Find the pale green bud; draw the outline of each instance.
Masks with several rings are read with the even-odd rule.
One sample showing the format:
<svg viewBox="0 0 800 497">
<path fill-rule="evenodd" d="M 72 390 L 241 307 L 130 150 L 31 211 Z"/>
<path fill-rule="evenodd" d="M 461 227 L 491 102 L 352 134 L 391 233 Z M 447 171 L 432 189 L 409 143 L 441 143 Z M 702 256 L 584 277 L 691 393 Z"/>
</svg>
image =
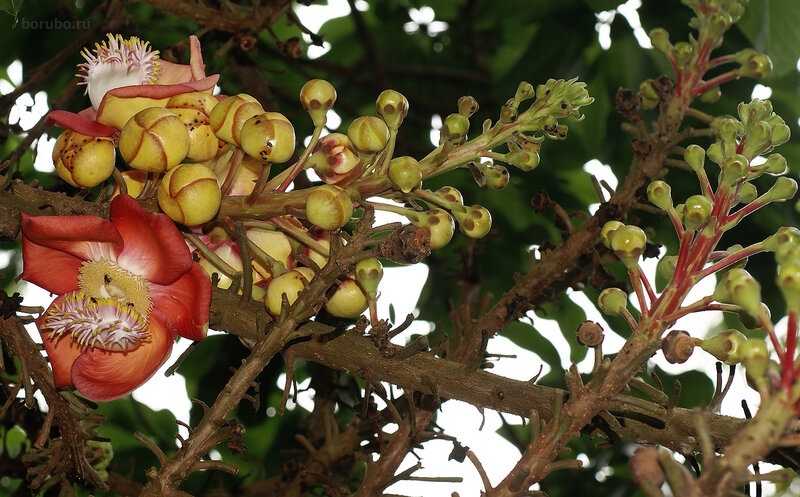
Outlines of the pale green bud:
<svg viewBox="0 0 800 497">
<path fill-rule="evenodd" d="M 708 158 L 712 161 L 717 164 L 722 164 L 724 160 L 722 149 L 722 145 L 717 141 L 709 146 L 707 153 Z"/>
<path fill-rule="evenodd" d="M 733 268 L 724 275 L 714 291 L 714 299 L 720 302 L 730 302 L 740 306 L 749 313 L 755 316 L 761 309 L 761 285 L 745 269 L 739 268 Z"/>
<path fill-rule="evenodd" d="M 667 54 L 671 52 L 672 46 L 669 40 L 669 35 L 665 28 L 658 27 L 651 30 L 649 34 L 650 41 L 652 46 L 661 52 Z"/>
<path fill-rule="evenodd" d="M 601 230 L 601 238 L 603 243 L 607 248 L 611 249 L 611 237 L 614 231 L 624 226 L 624 224 L 618 221 L 613 220 L 605 223 Z"/>
<path fill-rule="evenodd" d="M 749 203 L 756 199 L 758 194 L 757 189 L 752 183 L 748 182 L 744 182 L 741 186 L 738 193 L 738 200 L 743 203 Z"/>
<path fill-rule="evenodd" d="M 769 156 L 766 161 L 762 166 L 765 172 L 769 174 L 776 175 L 780 175 L 785 173 L 787 169 L 787 161 L 784 156 L 778 153 L 774 153 Z"/>
<path fill-rule="evenodd" d="M 709 339 L 703 341 L 700 346 L 704 350 L 719 360 L 729 365 L 733 365 L 740 362 L 742 353 L 742 346 L 747 339 L 747 337 L 739 331 L 735 329 L 728 329 Z"/>
<path fill-rule="evenodd" d="M 772 60 L 765 54 L 757 53 L 752 56 L 743 64 L 742 64 L 738 70 L 739 75 L 756 79 L 765 78 L 772 70 Z"/>
<path fill-rule="evenodd" d="M 676 64 L 680 67 L 685 66 L 690 60 L 692 56 L 693 52 L 693 48 L 690 43 L 681 41 L 676 43 L 673 47 L 672 51 L 672 55 L 675 60 Z"/>
<path fill-rule="evenodd" d="M 673 255 L 671 256 L 664 256 L 661 260 L 658 265 L 658 270 L 662 277 L 667 280 L 671 280 L 676 270 L 677 263 L 678 257 Z"/>
<path fill-rule="evenodd" d="M 692 230 L 696 229 L 702 225 L 707 220 L 711 213 L 713 208 L 713 204 L 709 199 L 702 195 L 693 195 L 686 200 L 683 210 L 683 222 L 686 228 Z"/>
<path fill-rule="evenodd" d="M 778 267 L 776 278 L 776 283 L 783 295 L 787 305 L 788 310 L 796 312 L 800 309 L 800 260 L 795 259 L 781 263 Z"/>
<path fill-rule="evenodd" d="M 653 204 L 663 210 L 667 210 L 673 206 L 671 195 L 671 187 L 665 182 L 660 180 L 656 180 L 649 183 L 647 190 L 648 200 Z"/>
<path fill-rule="evenodd" d="M 765 342 L 761 339 L 747 339 L 741 346 L 741 361 L 745 368 L 747 376 L 753 380 L 758 386 L 765 377 L 769 362 L 769 353 Z"/>
<path fill-rule="evenodd" d="M 796 194 L 798 187 L 797 183 L 794 179 L 784 176 L 782 176 L 777 178 L 775 182 L 768 192 L 765 195 L 769 201 L 778 202 L 786 201 L 791 198 Z"/>
<path fill-rule="evenodd" d="M 628 298 L 627 294 L 622 290 L 618 288 L 606 288 L 598 295 L 598 306 L 604 314 L 613 316 L 621 314 L 623 310 L 627 308 Z"/>
<path fill-rule="evenodd" d="M 684 159 L 691 168 L 695 171 L 703 171 L 706 152 L 703 148 L 695 144 L 691 144 L 686 149 L 684 155 Z"/>
<path fill-rule="evenodd" d="M 631 225 L 624 225 L 613 232 L 610 237 L 611 244 L 611 248 L 627 268 L 631 268 L 637 265 L 639 258 L 645 249 L 647 238 L 643 230 L 637 226 Z"/>
</svg>

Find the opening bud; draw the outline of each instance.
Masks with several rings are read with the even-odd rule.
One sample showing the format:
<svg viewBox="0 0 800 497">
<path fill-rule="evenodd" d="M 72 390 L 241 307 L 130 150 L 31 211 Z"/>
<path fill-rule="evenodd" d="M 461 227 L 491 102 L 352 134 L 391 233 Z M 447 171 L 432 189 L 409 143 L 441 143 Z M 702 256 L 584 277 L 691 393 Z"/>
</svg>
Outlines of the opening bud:
<svg viewBox="0 0 800 497">
<path fill-rule="evenodd" d="M 649 183 L 647 190 L 648 200 L 662 210 L 669 210 L 673 205 L 671 194 L 671 187 L 665 182 L 661 180 L 656 180 Z"/>
<path fill-rule="evenodd" d="M 366 153 L 376 153 L 384 149 L 389 139 L 389 130 L 386 124 L 382 119 L 372 116 L 362 116 L 355 119 L 348 128 L 347 135 L 353 145 L 359 150 Z"/>
<path fill-rule="evenodd" d="M 600 309 L 604 314 L 614 316 L 621 314 L 623 310 L 627 308 L 628 298 L 627 294 L 623 290 L 613 287 L 604 289 L 598 296 L 598 305 Z"/>
<path fill-rule="evenodd" d="M 179 164 L 188 154 L 190 143 L 188 131 L 180 118 L 168 109 L 159 107 L 152 107 L 136 113 L 125 125 L 121 131 L 118 144 L 120 153 L 125 160 L 132 168 L 152 172 L 163 172 Z"/>
<path fill-rule="evenodd" d="M 388 172 L 388 177 L 391 183 L 404 193 L 408 193 L 412 190 L 420 186 L 422 181 L 422 173 L 418 161 L 412 157 L 408 156 L 403 156 L 392 159 L 389 165 Z"/>
<path fill-rule="evenodd" d="M 353 211 L 352 202 L 346 191 L 336 185 L 323 185 L 313 188 L 306 198 L 306 216 L 309 221 L 320 228 L 327 230 L 332 230 L 339 229 L 347 223 L 352 215 Z"/>
<path fill-rule="evenodd" d="M 82 188 L 91 188 L 101 183 L 110 177 L 115 167 L 115 147 L 111 138 L 87 136 L 66 128 L 59 136 L 53 149 L 52 157 L 58 176 L 72 186 Z"/>
<path fill-rule="evenodd" d="M 709 339 L 704 340 L 699 346 L 704 350 L 725 364 L 732 365 L 739 363 L 741 359 L 742 350 L 742 346 L 747 339 L 747 337 L 739 331 L 735 329 L 728 329 Z"/>
<path fill-rule="evenodd" d="M 394 90 L 385 90 L 378 97 L 376 103 L 376 108 L 378 113 L 383 119 L 391 130 L 397 130 L 402 123 L 408 112 L 409 106 L 407 99 L 400 93 Z"/>
<path fill-rule="evenodd" d="M 299 97 L 302 107 L 310 116 L 315 126 L 322 126 L 325 121 L 327 113 L 333 106 L 336 100 L 337 96 L 336 90 L 328 81 L 320 79 L 311 79 L 301 89 Z"/>
</svg>

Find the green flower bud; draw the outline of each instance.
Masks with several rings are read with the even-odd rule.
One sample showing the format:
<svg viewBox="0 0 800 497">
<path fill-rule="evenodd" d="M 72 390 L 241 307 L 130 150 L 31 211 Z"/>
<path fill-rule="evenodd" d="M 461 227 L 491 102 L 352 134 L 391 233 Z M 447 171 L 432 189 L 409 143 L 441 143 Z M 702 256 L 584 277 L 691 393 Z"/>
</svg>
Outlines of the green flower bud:
<svg viewBox="0 0 800 497">
<path fill-rule="evenodd" d="M 715 300 L 722 302 L 730 302 L 740 306 L 749 313 L 755 316 L 761 311 L 761 285 L 745 269 L 739 268 L 734 268 L 726 272 L 717 286 L 713 295 Z"/>
<path fill-rule="evenodd" d="M 339 133 L 330 133 L 319 140 L 307 162 L 306 167 L 311 168 L 327 183 L 337 183 L 362 172 L 359 166 L 360 160 L 354 146 L 346 135 Z"/>
<path fill-rule="evenodd" d="M 747 337 L 739 331 L 735 329 L 728 329 L 709 339 L 703 341 L 700 346 L 705 351 L 724 363 L 730 365 L 738 364 L 741 359 L 742 346 L 747 339 Z"/>
<path fill-rule="evenodd" d="M 761 303 L 760 307 L 757 314 L 753 315 L 745 311 L 736 311 L 740 321 L 745 328 L 753 330 L 762 328 L 762 324 L 758 316 L 764 315 L 768 321 L 771 317 L 771 313 L 765 303 Z"/>
<path fill-rule="evenodd" d="M 685 330 L 671 330 L 661 342 L 661 349 L 666 360 L 672 364 L 678 364 L 686 362 L 692 354 L 695 346 L 694 341 Z"/>
<path fill-rule="evenodd" d="M 749 203 L 756 199 L 758 194 L 757 189 L 752 183 L 748 182 L 743 182 L 738 192 L 738 198 L 739 202 L 745 203 Z"/>
<path fill-rule="evenodd" d="M 376 103 L 376 108 L 378 113 L 384 120 L 391 130 L 397 130 L 402 123 L 408 112 L 409 106 L 407 99 L 400 93 L 394 90 L 385 90 L 378 97 Z"/>
<path fill-rule="evenodd" d="M 348 128 L 347 135 L 353 145 L 359 150 L 366 153 L 376 153 L 384 149 L 389 139 L 389 130 L 386 124 L 382 119 L 372 116 L 362 116 L 355 119 Z"/>
<path fill-rule="evenodd" d="M 458 113 L 467 118 L 471 117 L 474 113 L 478 111 L 479 105 L 477 101 L 474 97 L 470 96 L 462 96 L 458 101 Z"/>
<path fill-rule="evenodd" d="M 782 293 L 786 302 L 788 310 L 796 312 L 800 309 L 800 260 L 794 259 L 792 260 L 783 262 L 778 267 L 776 278 L 776 282 Z"/>
<path fill-rule="evenodd" d="M 646 98 L 653 99 L 657 100 L 660 96 L 658 91 L 654 88 L 654 80 L 648 79 L 641 83 L 639 90 L 639 93 L 642 98 Z"/>
<path fill-rule="evenodd" d="M 667 280 L 671 280 L 675 272 L 677 264 L 678 256 L 664 256 L 661 260 L 658 265 L 658 270 L 662 277 Z"/>
<path fill-rule="evenodd" d="M 249 155 L 264 162 L 281 163 L 288 161 L 293 155 L 295 147 L 295 134 L 293 126 L 284 115 L 276 112 L 266 112 L 257 115 L 245 121 L 241 129 L 240 144 L 241 148 Z"/>
<path fill-rule="evenodd" d="M 769 353 L 765 342 L 761 339 L 752 338 L 745 341 L 741 346 L 741 361 L 745 368 L 747 376 L 758 386 L 765 379 L 765 375 L 767 371 L 769 360 Z"/>
<path fill-rule="evenodd" d="M 334 185 L 324 185 L 313 188 L 306 198 L 306 216 L 310 222 L 319 227 L 326 230 L 332 230 L 339 229 L 347 223 L 352 215 L 353 210 L 352 201 L 344 189 Z"/>
<path fill-rule="evenodd" d="M 740 132 L 743 128 L 740 122 L 730 117 L 720 117 L 713 120 L 710 126 L 719 133 L 721 139 L 726 142 L 734 142 Z"/>
<path fill-rule="evenodd" d="M 650 41 L 653 47 L 665 54 L 669 54 L 672 50 L 672 46 L 669 40 L 669 33 L 663 28 L 659 27 L 651 30 L 649 34 Z"/>
<path fill-rule="evenodd" d="M 648 200 L 653 204 L 663 210 L 669 210 L 673 205 L 671 194 L 671 187 L 665 182 L 660 180 L 656 180 L 649 183 L 647 190 Z"/>
<path fill-rule="evenodd" d="M 731 158 L 725 159 L 721 165 L 721 181 L 729 185 L 732 186 L 748 176 L 749 171 L 748 166 L 748 161 L 746 157 L 739 154 L 734 154 Z"/>
<path fill-rule="evenodd" d="M 535 90 L 533 86 L 528 82 L 523 81 L 519 84 L 514 98 L 517 102 L 521 102 L 534 97 L 535 95 Z"/>
<path fill-rule="evenodd" d="M 464 204 L 462 195 L 460 191 L 454 187 L 450 186 L 445 186 L 435 191 L 436 195 L 443 199 L 448 203 L 455 206 L 463 206 Z"/>
<path fill-rule="evenodd" d="M 389 164 L 388 175 L 390 182 L 404 193 L 408 193 L 415 188 L 420 187 L 422 180 L 422 173 L 418 161 L 412 157 L 408 156 L 394 158 Z"/>
<path fill-rule="evenodd" d="M 645 248 L 647 238 L 643 230 L 637 226 L 629 225 L 624 225 L 613 232 L 610 237 L 611 244 L 611 248 L 627 268 L 631 268 L 637 265 L 639 259 Z"/>
<path fill-rule="evenodd" d="M 769 156 L 766 161 L 762 166 L 764 168 L 764 172 L 774 175 L 780 175 L 785 173 L 787 169 L 787 161 L 784 156 L 778 153 L 774 153 Z"/>
<path fill-rule="evenodd" d="M 485 207 L 478 205 L 473 205 L 463 211 L 453 211 L 453 215 L 458 223 L 460 231 L 471 238 L 483 238 L 490 230 L 492 221 L 490 212 Z"/>
<path fill-rule="evenodd" d="M 785 143 L 789 140 L 791 136 L 791 132 L 789 127 L 785 124 L 777 124 L 772 127 L 771 143 L 773 147 Z"/>
<path fill-rule="evenodd" d="M 457 143 L 461 143 L 466 140 L 470 125 L 468 118 L 460 114 L 455 113 L 449 115 L 444 122 L 441 131 L 441 135 L 443 139 Z"/>
<path fill-rule="evenodd" d="M 375 258 L 368 258 L 358 262 L 355 267 L 355 279 L 368 294 L 373 296 L 376 295 L 378 286 L 383 276 L 383 267 L 379 260 Z"/>
<path fill-rule="evenodd" d="M 702 93 L 699 98 L 701 102 L 706 103 L 715 103 L 720 99 L 722 94 L 721 90 L 719 86 L 715 86 L 710 88 Z"/>
<path fill-rule="evenodd" d="M 707 154 L 708 158 L 712 161 L 717 164 L 722 164 L 724 160 L 722 146 L 719 142 L 715 142 L 708 147 Z"/>
<path fill-rule="evenodd" d="M 501 165 L 496 164 L 491 166 L 482 168 L 486 182 L 486 186 L 494 190 L 502 190 L 509 182 L 510 176 L 507 168 Z"/>
<path fill-rule="evenodd" d="M 787 255 L 796 247 L 800 247 L 800 230 L 795 227 L 782 227 L 777 230 L 775 234 L 764 240 L 764 249 L 775 252 L 779 263 L 785 260 Z"/>
<path fill-rule="evenodd" d="M 299 97 L 303 108 L 310 116 L 315 126 L 322 126 L 325 121 L 327 113 L 333 106 L 336 100 L 337 96 L 336 90 L 328 81 L 320 79 L 312 79 L 306 83 L 301 89 Z"/>
<path fill-rule="evenodd" d="M 613 233 L 618 229 L 624 226 L 624 224 L 618 221 L 609 221 L 604 224 L 601 230 L 601 238 L 603 243 L 607 248 L 611 249 L 611 238 Z"/>
<path fill-rule="evenodd" d="M 540 157 L 537 151 L 524 148 L 510 152 L 505 154 L 502 160 L 509 164 L 518 168 L 524 172 L 530 171 L 534 169 L 539 165 Z"/>
<path fill-rule="evenodd" d="M 738 75 L 758 79 L 766 77 L 772 70 L 772 61 L 766 54 L 756 53 L 751 56 L 738 70 Z"/>
<path fill-rule="evenodd" d="M 601 311 L 606 315 L 615 316 L 620 314 L 627 308 L 628 300 L 627 294 L 622 290 L 618 288 L 612 287 L 603 290 L 598 297 L 598 305 Z"/>
<path fill-rule="evenodd" d="M 732 55 L 733 60 L 740 65 L 744 63 L 748 60 L 755 54 L 758 53 L 752 48 L 746 48 Z"/>
<path fill-rule="evenodd" d="M 715 13 L 711 16 L 710 23 L 711 28 L 713 33 L 718 34 L 723 33 L 729 29 L 733 21 L 731 15 L 727 12 L 723 10 Z"/>
<path fill-rule="evenodd" d="M 752 124 L 747 131 L 744 144 L 742 151 L 742 155 L 746 157 L 750 160 L 759 155 L 772 146 L 771 137 L 772 139 L 772 128 L 766 121 L 759 121 Z"/>
<path fill-rule="evenodd" d="M 782 176 L 777 178 L 775 182 L 765 195 L 769 201 L 778 202 L 782 202 L 791 198 L 796 194 L 798 187 L 797 183 L 794 179 L 784 176 Z"/>
<path fill-rule="evenodd" d="M 704 164 L 706 153 L 704 149 L 698 145 L 692 144 L 686 148 L 684 155 L 684 159 L 687 163 L 695 172 L 702 171 L 704 168 Z"/>
<path fill-rule="evenodd" d="M 680 41 L 675 44 L 672 49 L 672 55 L 678 67 L 682 67 L 686 65 L 690 60 L 692 56 L 693 52 L 692 45 L 687 42 Z"/>
<path fill-rule="evenodd" d="M 709 217 L 713 208 L 713 204 L 709 199 L 702 195 L 693 195 L 686 200 L 683 210 L 683 223 L 686 228 L 692 230 L 698 229 Z"/>
</svg>

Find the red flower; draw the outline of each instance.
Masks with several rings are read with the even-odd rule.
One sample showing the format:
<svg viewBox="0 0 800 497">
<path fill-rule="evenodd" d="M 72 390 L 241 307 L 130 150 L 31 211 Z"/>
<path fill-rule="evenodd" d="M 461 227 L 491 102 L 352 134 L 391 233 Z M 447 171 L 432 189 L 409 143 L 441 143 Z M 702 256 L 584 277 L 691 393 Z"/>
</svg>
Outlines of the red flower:
<svg viewBox="0 0 800 497">
<path fill-rule="evenodd" d="M 22 216 L 23 278 L 59 296 L 36 322 L 52 366 L 57 387 L 75 387 L 89 399 L 107 401 L 123 397 L 149 379 L 166 360 L 177 334 L 197 341 L 206 338 L 211 292 L 210 281 L 204 270 L 192 260 L 188 247 L 173 223 L 165 215 L 147 212 L 129 195 L 120 195 L 111 202 L 110 221 L 94 216 Z"/>
<path fill-rule="evenodd" d="M 182 65 L 159 60 L 158 51 L 151 50 L 148 43 L 133 37 L 125 40 L 119 35 L 108 34 L 108 39 L 101 44 L 97 44 L 92 53 L 85 49 L 83 53 L 86 62 L 79 65 L 81 75 L 93 105 L 77 114 L 61 110 L 52 111 L 48 115 L 47 123 L 69 129 L 88 136 L 110 137 L 123 127 L 127 120 L 139 111 L 151 107 L 164 107 L 171 96 L 199 91 L 211 93 L 220 75 L 206 76 L 199 41 L 194 35 L 190 37 L 190 65 Z"/>
</svg>

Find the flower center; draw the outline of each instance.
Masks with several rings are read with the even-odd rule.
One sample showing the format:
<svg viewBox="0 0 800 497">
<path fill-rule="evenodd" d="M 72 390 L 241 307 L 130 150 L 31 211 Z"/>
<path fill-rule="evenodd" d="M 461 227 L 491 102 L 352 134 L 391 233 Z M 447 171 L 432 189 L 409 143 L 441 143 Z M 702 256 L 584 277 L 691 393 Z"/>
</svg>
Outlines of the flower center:
<svg viewBox="0 0 800 497">
<path fill-rule="evenodd" d="M 78 278 L 80 290 L 88 296 L 97 299 L 109 299 L 117 301 L 127 307 L 132 307 L 145 320 L 152 306 L 146 282 L 140 277 L 115 264 L 103 259 L 86 261 L 82 264 Z"/>
<path fill-rule="evenodd" d="M 85 84 L 93 107 L 97 110 L 106 92 L 119 87 L 156 83 L 160 64 L 157 50 L 151 50 L 148 42 L 132 37 L 127 40 L 120 35 L 113 35 L 108 33 L 108 40 L 96 45 L 92 52 L 85 48 L 81 54 L 87 62 L 78 65 L 79 69 L 78 76 L 84 80 L 80 84 Z"/>
<path fill-rule="evenodd" d="M 50 331 L 50 339 L 55 342 L 68 335 L 72 342 L 82 348 L 94 347 L 109 351 L 120 352 L 132 351 L 150 338 L 146 322 L 133 307 L 114 299 L 99 299 L 87 296 L 84 292 L 72 292 L 65 295 L 62 301 L 49 309 L 45 317 L 44 328 Z"/>
</svg>

